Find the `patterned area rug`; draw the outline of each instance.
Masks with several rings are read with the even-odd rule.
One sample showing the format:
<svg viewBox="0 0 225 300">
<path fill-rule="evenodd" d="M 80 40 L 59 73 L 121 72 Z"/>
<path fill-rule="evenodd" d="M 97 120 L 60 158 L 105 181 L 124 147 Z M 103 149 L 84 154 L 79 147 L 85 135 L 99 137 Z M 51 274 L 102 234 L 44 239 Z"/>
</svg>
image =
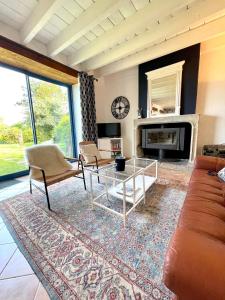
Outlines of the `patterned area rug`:
<svg viewBox="0 0 225 300">
<path fill-rule="evenodd" d="M 82 181 L 77 179 L 70 179 L 62 183 L 50 187 L 50 196 L 53 213 L 47 210 L 45 196 L 34 190 L 33 195 L 25 193 L 0 203 L 1 212 L 20 249 L 26 257 L 34 271 L 48 291 L 51 299 L 136 299 L 171 299 L 172 295 L 162 283 L 162 271 L 164 258 L 169 241 L 176 225 L 185 196 L 187 180 L 191 174 L 169 169 L 170 176 L 168 180 L 168 170 L 161 168 L 159 173 L 161 177 L 147 195 L 147 203 L 139 205 L 137 209 L 130 214 L 126 228 L 124 228 L 122 220 L 116 216 L 110 214 L 100 208 L 91 209 L 89 193 L 84 191 Z M 97 189 L 101 189 L 102 185 L 97 183 L 93 185 Z"/>
</svg>

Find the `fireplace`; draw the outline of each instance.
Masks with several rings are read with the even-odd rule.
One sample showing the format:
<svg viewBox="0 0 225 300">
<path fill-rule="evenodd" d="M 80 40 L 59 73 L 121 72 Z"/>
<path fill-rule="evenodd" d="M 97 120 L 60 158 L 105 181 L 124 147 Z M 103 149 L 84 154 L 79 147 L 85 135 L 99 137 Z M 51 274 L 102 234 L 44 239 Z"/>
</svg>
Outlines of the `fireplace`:
<svg viewBox="0 0 225 300">
<path fill-rule="evenodd" d="M 178 128 L 165 128 L 162 124 L 161 128 L 157 128 L 151 129 L 153 128 L 142 129 L 142 148 L 145 149 L 158 149 L 159 151 L 159 159 L 163 159 L 164 157 L 164 150 L 179 150 L 183 151 L 184 149 L 185 128 L 184 127 Z"/>
<path fill-rule="evenodd" d="M 184 146 L 185 128 L 162 128 L 158 129 L 157 128 L 153 129 L 142 129 L 142 148 L 154 149 L 175 150 L 179 150 L 183 151 L 184 150 Z"/>
<path fill-rule="evenodd" d="M 176 160 L 188 160 L 192 162 L 196 156 L 197 142 L 199 115 L 181 115 L 177 116 L 155 117 L 154 118 L 136 119 L 134 122 L 134 154 L 138 157 L 145 157 L 157 159 L 162 158 Z"/>
</svg>

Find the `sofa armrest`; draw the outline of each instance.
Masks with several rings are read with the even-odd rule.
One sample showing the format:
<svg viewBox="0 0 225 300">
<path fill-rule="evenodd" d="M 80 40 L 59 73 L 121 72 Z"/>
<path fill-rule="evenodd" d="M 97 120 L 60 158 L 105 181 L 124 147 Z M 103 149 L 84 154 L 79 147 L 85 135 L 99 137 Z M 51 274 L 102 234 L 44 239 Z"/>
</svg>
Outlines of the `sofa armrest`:
<svg viewBox="0 0 225 300">
<path fill-rule="evenodd" d="M 198 169 L 203 169 L 210 170 L 218 172 L 220 170 L 225 167 L 225 159 L 217 157 L 207 156 L 198 156 L 195 161 L 195 168 Z"/>
<path fill-rule="evenodd" d="M 225 243 L 212 239 L 208 236 L 186 229 L 177 228 L 177 229 L 170 243 L 167 253 L 164 265 L 164 282 L 168 288 L 176 294 L 179 300 L 198 300 L 202 299 L 206 300 L 219 299 L 225 299 Z"/>
</svg>

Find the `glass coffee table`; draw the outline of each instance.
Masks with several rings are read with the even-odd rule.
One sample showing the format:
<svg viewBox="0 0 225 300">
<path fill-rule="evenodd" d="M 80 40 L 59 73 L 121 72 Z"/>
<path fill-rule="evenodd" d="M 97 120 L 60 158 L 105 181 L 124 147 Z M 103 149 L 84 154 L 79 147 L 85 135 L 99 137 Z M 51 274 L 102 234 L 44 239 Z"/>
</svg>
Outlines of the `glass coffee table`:
<svg viewBox="0 0 225 300">
<path fill-rule="evenodd" d="M 126 161 L 125 167 L 125 171 L 116 171 L 115 163 L 108 165 L 96 171 L 91 170 L 90 175 L 91 197 L 92 205 L 100 207 L 122 218 L 126 227 L 126 218 L 141 201 L 145 202 L 147 190 L 153 185 L 157 178 L 158 168 L 157 160 L 141 158 L 133 158 Z M 98 176 L 103 188 L 98 190 L 98 196 L 93 188 L 93 177 Z"/>
</svg>

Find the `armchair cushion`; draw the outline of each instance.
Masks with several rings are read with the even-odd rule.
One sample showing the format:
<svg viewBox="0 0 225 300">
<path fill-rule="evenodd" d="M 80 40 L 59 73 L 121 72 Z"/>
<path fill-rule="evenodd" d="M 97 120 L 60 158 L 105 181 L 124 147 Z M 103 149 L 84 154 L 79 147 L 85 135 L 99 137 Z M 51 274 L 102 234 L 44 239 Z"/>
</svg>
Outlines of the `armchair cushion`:
<svg viewBox="0 0 225 300">
<path fill-rule="evenodd" d="M 51 176 L 46 176 L 46 182 L 47 186 L 49 186 L 56 183 L 71 177 L 74 176 L 78 175 L 78 174 L 82 173 L 82 171 L 77 169 L 72 169 L 67 171 L 66 171 L 63 173 L 57 175 Z M 39 175 L 39 177 L 35 177 L 35 180 L 42 182 L 44 181 L 42 176 Z"/>
<path fill-rule="evenodd" d="M 83 156 L 86 163 L 87 164 L 97 161 L 96 160 L 97 157 L 97 160 L 101 160 L 101 156 L 99 151 L 96 146 L 96 144 L 92 143 L 94 144 L 91 144 L 83 145 L 81 149 L 81 153 Z"/>
<path fill-rule="evenodd" d="M 61 174 L 69 170 L 73 169 L 73 165 L 66 161 L 63 154 L 60 150 L 57 145 L 35 145 L 33 146 L 25 149 L 26 158 L 28 162 L 29 166 L 34 165 L 44 170 L 46 176 L 53 176 Z M 40 170 L 32 168 L 31 169 L 31 176 L 33 179 L 40 178 Z"/>
</svg>

